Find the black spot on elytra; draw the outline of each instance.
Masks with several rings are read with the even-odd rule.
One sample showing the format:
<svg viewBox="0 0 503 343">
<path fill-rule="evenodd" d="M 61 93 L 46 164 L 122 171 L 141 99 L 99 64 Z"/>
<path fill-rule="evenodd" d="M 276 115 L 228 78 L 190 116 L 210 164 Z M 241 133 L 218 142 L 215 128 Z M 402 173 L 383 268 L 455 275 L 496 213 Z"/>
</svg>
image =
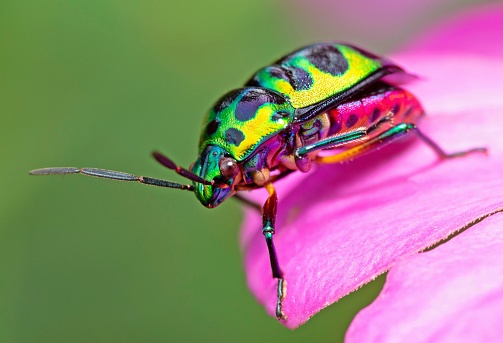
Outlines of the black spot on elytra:
<svg viewBox="0 0 503 343">
<path fill-rule="evenodd" d="M 413 108 L 411 107 L 409 107 L 406 111 L 403 116 L 405 118 L 409 116 L 410 116 L 410 115 L 412 112 Z"/>
<path fill-rule="evenodd" d="M 371 117 L 371 122 L 374 122 L 378 120 L 381 114 L 381 110 L 377 107 L 376 106 L 373 110 Z"/>
<path fill-rule="evenodd" d="M 282 104 L 286 101 L 283 97 L 276 93 L 266 89 L 258 88 L 250 88 L 244 90 L 243 95 L 237 104 L 235 111 L 235 119 L 242 121 L 247 121 L 254 118 L 259 108 L 263 105 L 267 103 L 278 104 L 278 105 Z"/>
<path fill-rule="evenodd" d="M 311 88 L 313 81 L 311 77 L 308 72 L 303 69 L 296 67 L 285 67 L 283 68 L 288 76 L 291 85 L 296 91 L 303 90 L 307 90 Z"/>
<path fill-rule="evenodd" d="M 393 108 L 393 115 L 395 115 L 399 112 L 400 108 L 400 104 L 395 104 Z"/>
<path fill-rule="evenodd" d="M 289 82 L 290 81 L 288 76 L 285 72 L 281 67 L 273 66 L 272 66 L 268 68 L 268 72 L 270 76 L 275 78 L 282 79 Z"/>
<path fill-rule="evenodd" d="M 225 138 L 228 143 L 237 146 L 239 146 L 242 141 L 243 141 L 245 137 L 243 133 L 239 130 L 234 128 L 230 128 L 226 130 L 225 134 Z"/>
<path fill-rule="evenodd" d="M 346 127 L 349 128 L 353 127 L 357 122 L 358 120 L 358 116 L 355 114 L 351 114 L 348 118 L 346 122 Z"/>
<path fill-rule="evenodd" d="M 288 65 L 284 65 L 280 66 L 273 66 L 266 68 L 270 76 L 275 78 L 284 80 L 291 84 L 294 90 L 298 91 L 310 89 L 313 83 L 311 76 L 304 69 Z"/>
<path fill-rule="evenodd" d="M 220 124 L 220 122 L 219 121 L 215 119 L 208 123 L 206 127 L 206 134 L 209 136 L 213 134 L 217 131 Z"/>
<path fill-rule="evenodd" d="M 342 126 L 340 122 L 335 122 L 331 127 L 329 131 L 329 135 L 333 135 L 339 132 L 342 128 Z"/>
<path fill-rule="evenodd" d="M 338 76 L 343 74 L 347 71 L 349 67 L 348 63 L 346 59 L 342 54 L 335 46 L 326 44 L 316 45 L 306 50 L 305 57 L 316 67 L 323 72 L 328 73 L 334 76 Z"/>
<path fill-rule="evenodd" d="M 265 99 L 263 101 L 260 97 L 258 98 L 244 98 L 239 101 L 236 107 L 235 114 L 235 119 L 242 121 L 247 121 L 255 117 L 257 111 L 259 107 L 263 104 Z"/>
</svg>

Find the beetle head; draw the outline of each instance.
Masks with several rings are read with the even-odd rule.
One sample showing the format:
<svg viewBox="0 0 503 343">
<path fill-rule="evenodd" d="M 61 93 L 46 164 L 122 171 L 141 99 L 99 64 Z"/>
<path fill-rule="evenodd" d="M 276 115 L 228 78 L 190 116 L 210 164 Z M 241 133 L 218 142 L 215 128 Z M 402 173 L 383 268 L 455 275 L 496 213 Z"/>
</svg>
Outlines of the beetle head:
<svg viewBox="0 0 503 343">
<path fill-rule="evenodd" d="M 227 198 L 233 194 L 232 186 L 240 176 L 240 169 L 237 161 L 233 158 L 222 148 L 214 145 L 208 145 L 201 153 L 196 161 L 191 168 L 191 171 L 205 180 L 215 183 L 212 185 L 203 185 L 202 183 L 194 182 L 194 191 L 198 199 L 205 207 L 212 208 L 217 206 Z"/>
</svg>

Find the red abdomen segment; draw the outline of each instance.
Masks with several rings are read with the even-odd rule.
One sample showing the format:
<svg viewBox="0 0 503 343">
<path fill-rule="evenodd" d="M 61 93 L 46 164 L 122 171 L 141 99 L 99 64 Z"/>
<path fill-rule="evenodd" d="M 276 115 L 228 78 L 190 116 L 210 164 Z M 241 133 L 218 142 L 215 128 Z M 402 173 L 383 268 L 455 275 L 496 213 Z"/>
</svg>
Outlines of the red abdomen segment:
<svg viewBox="0 0 503 343">
<path fill-rule="evenodd" d="M 395 124 L 403 122 L 412 123 L 416 123 L 424 113 L 422 106 L 413 94 L 403 89 L 385 84 L 380 84 L 368 91 L 363 93 L 359 96 L 328 111 L 331 126 L 328 135 L 329 136 L 364 127 L 368 127 L 387 115 L 392 117 Z"/>
</svg>

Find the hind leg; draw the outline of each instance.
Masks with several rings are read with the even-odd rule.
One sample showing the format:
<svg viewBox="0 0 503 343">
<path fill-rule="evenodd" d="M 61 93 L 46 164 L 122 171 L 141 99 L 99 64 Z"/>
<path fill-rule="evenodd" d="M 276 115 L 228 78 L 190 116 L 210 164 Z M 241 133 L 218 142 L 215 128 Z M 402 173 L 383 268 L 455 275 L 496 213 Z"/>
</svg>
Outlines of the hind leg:
<svg viewBox="0 0 503 343">
<path fill-rule="evenodd" d="M 324 164 L 329 163 L 336 163 L 346 161 L 358 156 L 364 155 L 369 152 L 374 151 L 394 141 L 400 137 L 410 132 L 414 132 L 418 137 L 436 152 L 441 159 L 445 159 L 465 156 L 472 153 L 487 153 L 487 148 L 475 148 L 449 154 L 444 151 L 441 147 L 419 130 L 415 124 L 407 123 L 401 123 L 383 132 L 377 136 L 362 143 L 337 154 L 331 156 L 317 157 L 315 162 Z"/>
</svg>

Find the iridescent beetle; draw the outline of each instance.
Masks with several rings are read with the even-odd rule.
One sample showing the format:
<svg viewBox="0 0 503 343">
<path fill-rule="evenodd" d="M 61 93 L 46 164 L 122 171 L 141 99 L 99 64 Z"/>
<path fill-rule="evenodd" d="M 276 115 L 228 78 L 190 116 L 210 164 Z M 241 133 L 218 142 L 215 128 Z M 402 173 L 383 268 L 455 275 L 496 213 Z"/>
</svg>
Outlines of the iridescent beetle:
<svg viewBox="0 0 503 343">
<path fill-rule="evenodd" d="M 208 208 L 216 207 L 232 195 L 246 202 L 236 192 L 265 187 L 270 195 L 262 207 L 262 229 L 268 248 L 273 278 L 277 279 L 276 315 L 278 319 L 286 318 L 282 308 L 286 287 L 273 244 L 277 203 L 278 199 L 273 184 L 293 171 L 308 172 L 313 163 L 338 163 L 377 149 L 412 131 L 443 159 L 460 156 L 473 152 L 485 152 L 485 148 L 477 148 L 448 155 L 416 127 L 417 120 L 425 113 L 418 101 L 410 92 L 396 86 L 408 75 L 401 68 L 387 60 L 348 44 L 334 43 L 319 43 L 297 50 L 255 73 L 244 87 L 231 91 L 218 100 L 205 118 L 199 144 L 199 156 L 189 170 L 178 166 L 165 156 L 158 152 L 153 153 L 154 158 L 163 165 L 192 181 L 192 185 L 184 185 L 165 180 L 94 168 L 47 168 L 30 171 L 31 175 L 62 174 L 81 174 L 123 181 L 137 181 L 144 184 L 193 191 L 201 203 Z M 333 148 L 333 155 L 318 156 L 319 151 Z"/>
</svg>

